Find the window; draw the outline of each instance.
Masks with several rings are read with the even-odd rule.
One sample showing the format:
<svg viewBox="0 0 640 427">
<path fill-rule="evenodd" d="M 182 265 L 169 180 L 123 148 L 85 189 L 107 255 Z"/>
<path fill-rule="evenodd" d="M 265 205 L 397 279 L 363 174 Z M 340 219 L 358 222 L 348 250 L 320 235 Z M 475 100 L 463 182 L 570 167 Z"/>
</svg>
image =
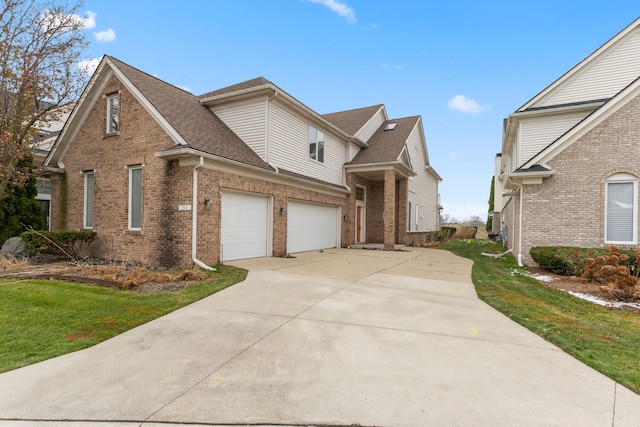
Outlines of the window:
<svg viewBox="0 0 640 427">
<path fill-rule="evenodd" d="M 365 189 L 364 187 L 356 186 L 356 200 L 364 202 L 365 200 Z"/>
<path fill-rule="evenodd" d="M 142 223 L 142 166 L 129 167 L 129 205 L 128 226 L 130 230 L 140 230 Z"/>
<path fill-rule="evenodd" d="M 107 134 L 116 133 L 119 129 L 119 95 L 115 94 L 107 97 L 107 123 L 106 130 Z"/>
<path fill-rule="evenodd" d="M 614 244 L 636 244 L 637 240 L 637 179 L 631 175 L 623 174 L 618 174 L 611 177 L 606 183 L 605 220 L 605 243 Z"/>
<path fill-rule="evenodd" d="M 92 229 L 94 226 L 94 171 L 85 171 L 84 174 L 84 204 L 83 227 L 87 229 Z"/>
<path fill-rule="evenodd" d="M 322 163 L 324 162 L 324 144 L 325 134 L 313 126 L 309 126 L 309 157 L 312 159 Z"/>
</svg>

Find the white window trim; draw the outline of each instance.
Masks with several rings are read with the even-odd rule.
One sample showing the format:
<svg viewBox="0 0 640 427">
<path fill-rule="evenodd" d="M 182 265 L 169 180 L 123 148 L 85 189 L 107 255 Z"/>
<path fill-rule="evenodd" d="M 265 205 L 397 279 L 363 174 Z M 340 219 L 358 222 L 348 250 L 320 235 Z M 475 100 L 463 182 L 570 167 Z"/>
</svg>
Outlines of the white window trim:
<svg viewBox="0 0 640 427">
<path fill-rule="evenodd" d="M 84 187 L 83 206 L 83 229 L 93 229 L 95 225 L 95 174 L 93 170 L 83 172 Z M 92 191 L 93 199 L 91 200 L 92 214 L 92 221 L 90 225 L 88 223 L 87 212 L 88 214 L 88 176 L 92 176 L 93 180 L 92 181 L 93 187 Z"/>
<path fill-rule="evenodd" d="M 142 178 L 142 174 L 143 166 L 141 165 L 127 167 L 128 169 L 129 180 L 128 187 L 128 229 L 132 231 L 142 231 L 142 210 L 142 187 L 141 189 L 140 212 L 140 227 L 133 227 L 132 223 L 133 187 L 133 181 L 132 176 L 134 170 L 141 170 L 141 188 L 143 185 Z"/>
<path fill-rule="evenodd" d="M 637 237 L 638 235 L 638 180 L 627 174 L 616 174 L 605 181 L 605 197 L 604 208 L 605 212 L 604 221 L 604 243 L 610 245 L 636 245 L 638 241 Z M 608 231 L 607 227 L 608 221 L 608 202 L 609 184 L 612 183 L 633 183 L 633 232 L 632 230 L 633 237 L 632 241 L 611 241 L 607 240 Z"/>
<path fill-rule="evenodd" d="M 116 134 L 119 130 L 120 126 L 119 121 L 120 110 L 119 93 L 117 93 L 107 96 L 107 104 L 106 127 L 106 134 Z M 112 104 L 112 100 L 115 98 L 119 99 L 118 100 L 118 109 L 116 113 L 118 117 L 117 124 L 117 129 L 111 129 Z"/>
</svg>

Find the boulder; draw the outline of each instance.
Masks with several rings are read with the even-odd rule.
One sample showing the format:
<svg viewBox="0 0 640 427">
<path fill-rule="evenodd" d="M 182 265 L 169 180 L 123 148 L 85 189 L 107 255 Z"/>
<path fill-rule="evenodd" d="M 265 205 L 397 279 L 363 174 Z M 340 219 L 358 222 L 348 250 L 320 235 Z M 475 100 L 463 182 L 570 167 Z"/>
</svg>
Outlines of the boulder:
<svg viewBox="0 0 640 427">
<path fill-rule="evenodd" d="M 27 252 L 26 245 L 24 241 L 21 237 L 11 237 L 4 242 L 0 250 L 0 254 L 5 255 L 10 255 L 16 257 L 26 256 Z"/>
</svg>

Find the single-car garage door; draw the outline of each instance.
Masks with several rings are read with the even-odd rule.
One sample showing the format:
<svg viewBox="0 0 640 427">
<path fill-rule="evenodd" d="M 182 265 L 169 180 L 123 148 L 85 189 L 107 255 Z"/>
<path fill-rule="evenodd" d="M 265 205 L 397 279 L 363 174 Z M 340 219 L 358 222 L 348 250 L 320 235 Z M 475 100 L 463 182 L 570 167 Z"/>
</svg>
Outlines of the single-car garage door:
<svg viewBox="0 0 640 427">
<path fill-rule="evenodd" d="M 268 197 L 246 193 L 223 191 L 221 203 L 221 256 L 223 261 L 267 256 L 268 244 L 268 205 Z"/>
<path fill-rule="evenodd" d="M 338 208 L 334 206 L 330 206 L 299 202 L 289 201 L 288 205 L 287 230 L 287 252 L 292 253 L 320 249 L 337 247 L 338 219 Z"/>
</svg>

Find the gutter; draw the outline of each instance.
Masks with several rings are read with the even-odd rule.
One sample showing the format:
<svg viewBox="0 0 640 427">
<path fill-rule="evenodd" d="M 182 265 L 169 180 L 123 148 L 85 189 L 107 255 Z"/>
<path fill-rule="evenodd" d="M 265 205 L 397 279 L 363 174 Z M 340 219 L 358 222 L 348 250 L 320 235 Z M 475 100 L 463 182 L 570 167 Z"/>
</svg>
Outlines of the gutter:
<svg viewBox="0 0 640 427">
<path fill-rule="evenodd" d="M 194 166 L 193 173 L 193 198 L 192 205 L 193 205 L 192 212 L 192 261 L 201 268 L 210 271 L 216 271 L 216 269 L 209 266 L 204 263 L 197 258 L 197 204 L 198 182 L 198 169 L 202 167 L 204 162 L 204 157 L 200 156 L 198 165 Z"/>
</svg>

